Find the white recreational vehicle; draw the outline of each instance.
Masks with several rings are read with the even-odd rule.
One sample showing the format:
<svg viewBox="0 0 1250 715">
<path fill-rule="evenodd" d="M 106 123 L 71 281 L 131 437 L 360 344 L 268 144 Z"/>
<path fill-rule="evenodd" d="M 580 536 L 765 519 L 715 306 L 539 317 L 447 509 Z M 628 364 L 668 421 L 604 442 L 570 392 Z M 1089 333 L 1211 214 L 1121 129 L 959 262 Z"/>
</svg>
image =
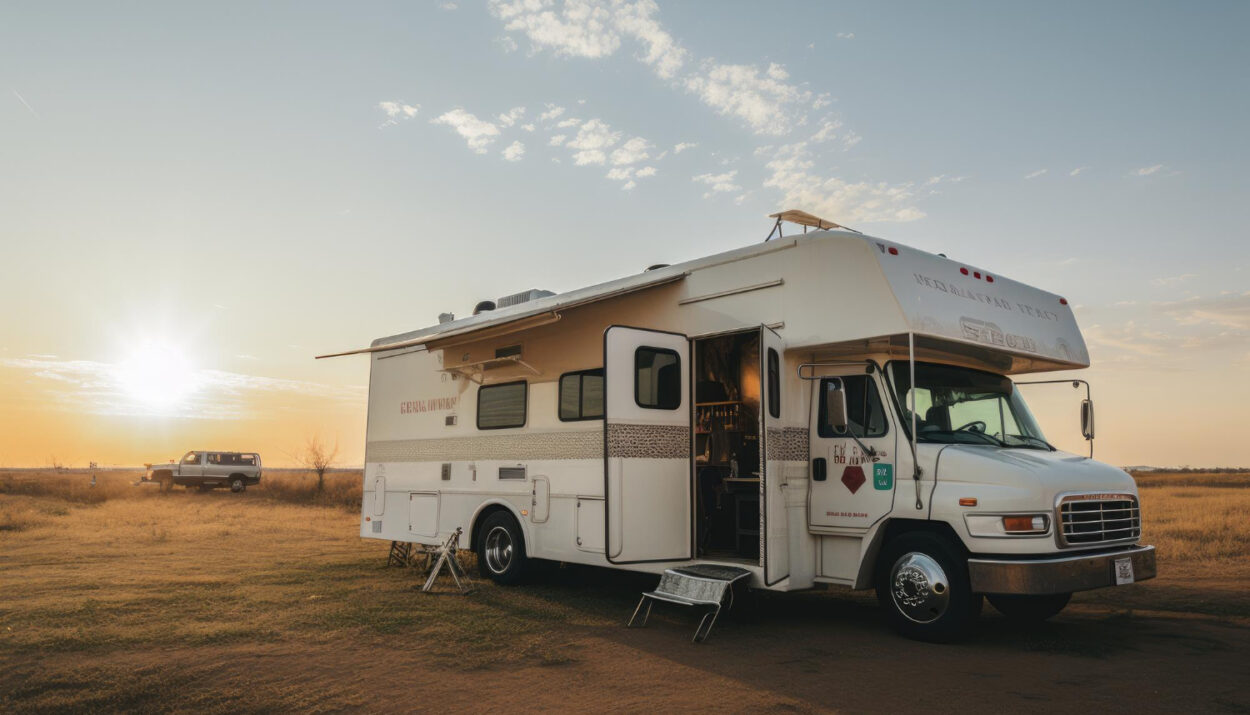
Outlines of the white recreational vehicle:
<svg viewBox="0 0 1250 715">
<path fill-rule="evenodd" d="M 436 326 L 376 340 L 360 352 L 372 355 L 361 537 L 434 545 L 462 527 L 484 573 L 502 584 L 518 581 L 532 558 L 658 573 L 692 563 L 746 568 L 752 588 L 791 591 L 829 584 L 876 591 L 900 631 L 915 637 L 943 640 L 961 632 L 980 610 L 983 595 L 1008 616 L 1046 618 L 1063 608 L 1072 592 L 1154 577 L 1154 547 L 1141 545 L 1136 483 L 1120 469 L 1050 446 L 1010 376 L 1088 367 L 1087 349 L 1066 299 L 981 268 L 845 229 L 798 211 L 778 216 L 823 230 L 782 238 L 557 295 L 538 290 L 507 297 L 462 320 L 444 314 Z M 1092 402 L 1081 408 L 1086 439 L 1093 438 Z"/>
</svg>

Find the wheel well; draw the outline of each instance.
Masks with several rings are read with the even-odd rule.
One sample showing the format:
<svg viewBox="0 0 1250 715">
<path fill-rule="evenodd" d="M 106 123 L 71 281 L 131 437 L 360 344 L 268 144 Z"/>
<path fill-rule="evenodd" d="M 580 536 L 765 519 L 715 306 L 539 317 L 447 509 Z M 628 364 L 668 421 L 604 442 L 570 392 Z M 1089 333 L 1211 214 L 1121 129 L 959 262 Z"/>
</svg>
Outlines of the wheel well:
<svg viewBox="0 0 1250 715">
<path fill-rule="evenodd" d="M 153 480 L 159 480 L 165 478 L 172 477 L 172 470 L 158 470 L 153 472 Z"/>
<path fill-rule="evenodd" d="M 488 517 L 493 514 L 501 511 L 510 515 L 520 526 L 520 521 L 506 505 L 498 503 L 488 505 L 481 509 L 474 518 L 470 531 L 469 548 L 475 552 L 478 550 L 479 542 L 481 535 L 481 527 Z"/>
<path fill-rule="evenodd" d="M 968 554 L 967 549 L 958 535 L 949 524 L 939 521 L 911 519 L 892 519 L 881 528 L 862 563 L 856 582 L 856 588 L 869 588 L 874 585 L 878 567 L 879 558 L 884 546 L 897 537 L 909 533 L 929 533 L 944 538 L 965 558 Z"/>
<path fill-rule="evenodd" d="M 231 475 L 230 475 L 229 479 L 233 480 L 237 478 L 246 480 L 246 475 L 245 475 L 241 473 L 236 473 Z"/>
</svg>

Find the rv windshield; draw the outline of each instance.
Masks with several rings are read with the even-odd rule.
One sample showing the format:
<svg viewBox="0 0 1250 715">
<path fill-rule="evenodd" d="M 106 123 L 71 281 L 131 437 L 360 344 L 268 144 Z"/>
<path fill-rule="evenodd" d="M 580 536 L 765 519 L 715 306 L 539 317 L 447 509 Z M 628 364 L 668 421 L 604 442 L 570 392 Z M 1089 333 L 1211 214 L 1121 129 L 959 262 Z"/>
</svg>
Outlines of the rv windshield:
<svg viewBox="0 0 1250 715">
<path fill-rule="evenodd" d="M 959 444 L 986 444 L 998 446 L 1052 450 L 1015 386 L 1009 378 L 988 372 L 939 364 L 917 362 L 915 368 L 916 389 L 914 393 L 918 441 Z M 893 361 L 890 366 L 893 387 L 903 412 L 904 430 L 911 431 L 910 403 L 912 386 L 909 365 L 903 361 Z"/>
</svg>

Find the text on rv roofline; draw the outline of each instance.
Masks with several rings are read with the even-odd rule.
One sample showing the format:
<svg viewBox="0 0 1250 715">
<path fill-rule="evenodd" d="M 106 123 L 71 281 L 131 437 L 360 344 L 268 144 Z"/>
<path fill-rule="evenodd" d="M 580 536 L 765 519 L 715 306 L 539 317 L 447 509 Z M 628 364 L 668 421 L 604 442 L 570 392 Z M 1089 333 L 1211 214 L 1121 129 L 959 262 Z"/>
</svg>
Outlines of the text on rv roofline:
<svg viewBox="0 0 1250 715">
<path fill-rule="evenodd" d="M 1026 315 L 1043 320 L 1057 321 L 1060 317 L 1057 313 L 1018 302 L 1013 302 L 991 295 L 958 287 L 953 284 L 917 273 L 913 273 L 917 283 L 938 291 L 999 308 L 1008 311 L 1018 311 Z"/>
</svg>

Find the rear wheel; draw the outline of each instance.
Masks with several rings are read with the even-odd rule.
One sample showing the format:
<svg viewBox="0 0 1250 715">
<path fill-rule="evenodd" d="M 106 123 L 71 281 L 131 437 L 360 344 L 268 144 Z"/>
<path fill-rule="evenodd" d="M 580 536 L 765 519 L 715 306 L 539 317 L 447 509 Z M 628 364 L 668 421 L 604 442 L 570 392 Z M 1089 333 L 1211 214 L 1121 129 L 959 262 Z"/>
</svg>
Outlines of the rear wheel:
<svg viewBox="0 0 1250 715">
<path fill-rule="evenodd" d="M 935 534 L 919 532 L 900 535 L 887 544 L 878 562 L 877 597 L 895 628 L 905 637 L 932 642 L 947 642 L 963 637 L 981 610 L 982 595 L 972 593 L 965 562 L 961 554 L 945 539 Z"/>
<path fill-rule="evenodd" d="M 506 585 L 518 583 L 523 576 L 527 565 L 527 560 L 524 539 L 519 526 L 509 512 L 497 511 L 487 517 L 481 528 L 478 549 L 479 570 L 497 583 Z"/>
<path fill-rule="evenodd" d="M 230 481 L 230 491 L 236 493 L 243 492 L 246 487 L 245 480 L 241 477 L 233 477 Z"/>
<path fill-rule="evenodd" d="M 1008 618 L 1024 622 L 1041 622 L 1056 615 L 1064 609 L 1070 600 L 1071 593 L 1046 595 L 988 595 L 987 599 L 998 611 Z"/>
</svg>

